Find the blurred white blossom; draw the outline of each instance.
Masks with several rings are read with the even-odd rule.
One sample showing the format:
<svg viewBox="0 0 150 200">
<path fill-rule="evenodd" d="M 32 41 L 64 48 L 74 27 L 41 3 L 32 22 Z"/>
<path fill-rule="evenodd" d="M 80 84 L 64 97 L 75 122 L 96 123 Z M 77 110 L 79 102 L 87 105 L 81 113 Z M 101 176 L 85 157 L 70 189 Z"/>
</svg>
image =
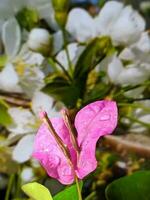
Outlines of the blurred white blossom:
<svg viewBox="0 0 150 200">
<path fill-rule="evenodd" d="M 130 6 L 128 6 L 124 7 L 123 3 L 118 2 L 114 1 L 111 1 L 106 3 L 97 16 L 94 18 L 88 14 L 89 13 L 84 10 L 79 8 L 76 8 L 70 11 L 66 28 L 71 34 L 77 40 L 81 42 L 85 42 L 89 39 L 94 38 L 92 37 L 103 35 L 107 35 L 111 37 L 114 44 L 117 45 L 128 45 L 133 43 L 137 41 L 140 37 L 145 28 L 145 22 L 141 15 Z"/>
<path fill-rule="evenodd" d="M 114 56 L 112 60 L 113 61 L 108 64 L 108 75 L 111 81 L 117 84 L 126 85 L 135 85 L 139 84 L 148 79 L 149 75 L 145 69 L 141 66 L 139 66 L 135 64 L 131 64 L 124 66 L 120 59 L 116 56 Z"/>
<path fill-rule="evenodd" d="M 32 29 L 29 35 L 28 42 L 27 41 L 29 49 L 31 49 L 33 51 L 48 55 L 50 53 L 52 46 L 52 40 L 51 36 L 47 30 L 42 28 L 36 28 Z"/>
<path fill-rule="evenodd" d="M 59 116 L 59 113 L 53 107 L 53 99 L 47 95 L 41 92 L 36 92 L 33 97 L 32 99 L 31 108 L 33 112 L 31 112 L 31 110 L 23 108 L 13 107 L 8 109 L 8 111 L 13 120 L 13 123 L 7 127 L 10 132 L 11 132 L 10 137 L 14 137 L 18 135 L 22 135 L 24 137 L 22 137 L 14 148 L 13 153 L 13 159 L 20 163 L 22 163 L 30 159 L 31 158 L 34 136 L 36 132 L 39 125 L 38 115 L 41 110 L 42 110 L 46 111 L 49 115 L 50 117 Z"/>
<path fill-rule="evenodd" d="M 23 183 L 31 182 L 34 176 L 34 173 L 32 168 L 30 167 L 24 167 L 21 173 L 21 178 Z"/>
</svg>

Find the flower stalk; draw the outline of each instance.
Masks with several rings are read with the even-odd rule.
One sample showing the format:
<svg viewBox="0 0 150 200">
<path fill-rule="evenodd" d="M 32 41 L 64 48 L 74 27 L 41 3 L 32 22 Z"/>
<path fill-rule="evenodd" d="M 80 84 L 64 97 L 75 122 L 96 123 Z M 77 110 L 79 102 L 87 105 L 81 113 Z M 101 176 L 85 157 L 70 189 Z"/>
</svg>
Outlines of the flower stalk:
<svg viewBox="0 0 150 200">
<path fill-rule="evenodd" d="M 65 145 L 62 140 L 58 135 L 55 130 L 49 118 L 48 117 L 47 113 L 46 112 L 42 112 L 40 115 L 40 116 L 43 121 L 47 126 L 47 128 L 48 128 L 50 132 L 53 136 L 57 142 L 58 145 L 60 149 L 61 149 L 65 156 L 68 162 L 68 163 L 71 167 L 73 166 L 70 158 L 70 154 L 67 147 Z"/>
</svg>

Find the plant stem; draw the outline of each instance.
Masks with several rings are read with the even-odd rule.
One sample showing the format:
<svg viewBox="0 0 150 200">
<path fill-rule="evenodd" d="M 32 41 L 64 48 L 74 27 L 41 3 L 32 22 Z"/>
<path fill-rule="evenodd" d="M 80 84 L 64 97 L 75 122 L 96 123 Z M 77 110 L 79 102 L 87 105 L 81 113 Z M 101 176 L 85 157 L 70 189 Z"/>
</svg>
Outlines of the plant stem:
<svg viewBox="0 0 150 200">
<path fill-rule="evenodd" d="M 12 185 L 14 180 L 15 174 L 12 174 L 9 179 L 8 185 L 5 197 L 5 200 L 9 200 L 10 199 L 10 195 L 12 187 Z"/>
<path fill-rule="evenodd" d="M 63 31 L 61 32 L 63 32 L 64 46 L 66 53 L 67 58 L 69 66 L 69 68 L 72 72 L 72 64 L 69 53 L 67 46 L 66 34 L 66 30 L 64 28 Z"/>
<path fill-rule="evenodd" d="M 82 197 L 80 188 L 78 178 L 75 174 L 75 180 L 77 188 L 78 196 L 78 200 L 82 200 Z"/>
<path fill-rule="evenodd" d="M 64 73 L 65 75 L 66 73 L 66 75 L 71 82 L 72 80 L 72 79 L 68 72 L 62 64 L 56 59 L 54 59 L 54 60 L 62 70 Z"/>
</svg>

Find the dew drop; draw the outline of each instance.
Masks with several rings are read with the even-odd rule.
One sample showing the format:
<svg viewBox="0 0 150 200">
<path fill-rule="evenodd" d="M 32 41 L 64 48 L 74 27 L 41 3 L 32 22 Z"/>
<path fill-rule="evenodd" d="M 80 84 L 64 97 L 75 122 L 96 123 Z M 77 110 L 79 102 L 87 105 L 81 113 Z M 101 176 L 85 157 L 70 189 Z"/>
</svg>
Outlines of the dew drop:
<svg viewBox="0 0 150 200">
<path fill-rule="evenodd" d="M 100 116 L 100 119 L 98 120 L 105 121 L 110 119 L 110 115 L 106 114 L 108 115 L 104 115 Z"/>
</svg>

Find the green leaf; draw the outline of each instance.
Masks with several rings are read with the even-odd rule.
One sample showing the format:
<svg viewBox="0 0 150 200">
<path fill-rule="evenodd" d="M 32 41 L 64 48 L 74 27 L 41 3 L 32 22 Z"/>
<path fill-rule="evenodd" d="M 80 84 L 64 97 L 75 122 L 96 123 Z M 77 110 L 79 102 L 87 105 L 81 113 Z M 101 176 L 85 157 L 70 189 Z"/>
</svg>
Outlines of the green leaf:
<svg viewBox="0 0 150 200">
<path fill-rule="evenodd" d="M 38 13 L 35 9 L 23 8 L 22 10 L 17 13 L 16 17 L 21 27 L 27 29 L 29 31 L 33 28 L 37 26 L 39 22 L 39 17 Z"/>
<path fill-rule="evenodd" d="M 32 182 L 34 183 L 29 183 L 22 186 L 22 189 L 25 193 L 26 194 L 32 199 L 35 200 L 53 200 L 53 199 L 48 189 L 42 185 L 36 182 Z"/>
<path fill-rule="evenodd" d="M 60 75 L 55 75 L 51 76 L 46 80 L 47 84 L 43 89 L 43 93 L 44 92 L 52 96 L 57 100 L 63 102 L 67 107 L 71 108 L 75 106 L 79 96 L 80 88 L 81 87 L 77 87 L 74 83 L 69 83 L 69 81 L 64 77 Z"/>
<path fill-rule="evenodd" d="M 116 180 L 106 187 L 106 199 L 109 200 L 150 200 L 150 171 L 139 171 L 129 176 L 121 178 L 117 180 Z"/>
<path fill-rule="evenodd" d="M 74 76 L 75 79 L 80 79 L 84 76 L 88 74 L 92 69 L 94 69 L 99 62 L 103 59 L 111 52 L 113 51 L 111 50 L 115 48 L 112 47 L 112 44 L 110 38 L 105 36 L 106 37 L 97 38 L 93 39 L 88 45 L 81 55 L 80 56 L 77 63 L 75 67 Z"/>
<path fill-rule="evenodd" d="M 77 188 L 76 184 L 73 185 L 68 187 L 62 191 L 58 193 L 58 194 L 53 197 L 54 200 L 78 200 L 78 195 Z M 80 186 L 80 190 L 82 190 L 83 183 L 81 180 L 79 184 Z"/>
<path fill-rule="evenodd" d="M 6 103 L 1 99 L 0 100 L 0 125 L 6 126 L 12 123 L 12 120 L 9 114 L 8 113 L 8 107 Z"/>
<path fill-rule="evenodd" d="M 4 67 L 7 61 L 7 56 L 5 55 L 0 55 L 0 69 Z"/>
<path fill-rule="evenodd" d="M 96 100 L 105 98 L 109 93 L 111 91 L 112 87 L 111 85 L 107 85 L 104 83 L 99 83 L 95 85 L 94 88 L 93 88 L 85 95 L 84 102 L 86 104 L 90 103 L 92 101 L 96 101 Z"/>
</svg>

